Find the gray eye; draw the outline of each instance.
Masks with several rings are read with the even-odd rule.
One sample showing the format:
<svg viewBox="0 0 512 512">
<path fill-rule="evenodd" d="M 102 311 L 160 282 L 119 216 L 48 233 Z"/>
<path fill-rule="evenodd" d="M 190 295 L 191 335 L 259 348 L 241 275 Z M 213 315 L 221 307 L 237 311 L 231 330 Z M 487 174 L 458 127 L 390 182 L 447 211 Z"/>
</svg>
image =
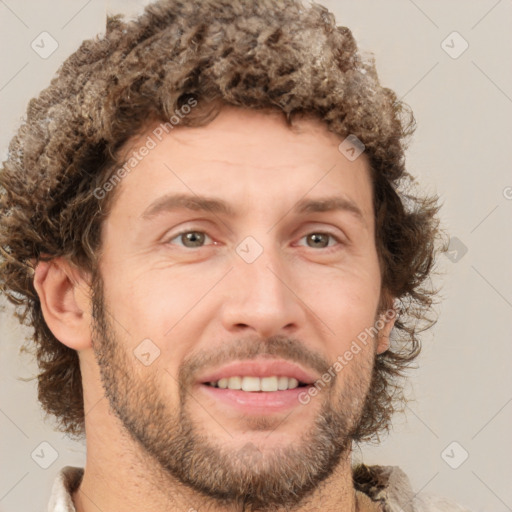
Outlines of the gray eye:
<svg viewBox="0 0 512 512">
<path fill-rule="evenodd" d="M 329 238 L 333 238 L 332 235 L 325 233 L 312 233 L 306 236 L 308 243 L 309 247 L 318 247 L 323 248 L 328 247 L 329 243 Z M 309 242 L 312 242 L 312 245 L 309 244 Z"/>
<path fill-rule="evenodd" d="M 188 230 L 177 234 L 174 238 L 171 239 L 166 243 L 173 244 L 177 243 L 177 245 L 188 248 L 198 248 L 202 247 L 205 243 L 206 238 L 211 238 L 203 232 L 199 231 Z"/>
<path fill-rule="evenodd" d="M 192 232 L 187 232 L 179 235 L 181 239 L 186 247 L 200 247 L 204 242 L 205 238 L 205 234 L 200 232 L 194 231 L 190 231 Z"/>
</svg>

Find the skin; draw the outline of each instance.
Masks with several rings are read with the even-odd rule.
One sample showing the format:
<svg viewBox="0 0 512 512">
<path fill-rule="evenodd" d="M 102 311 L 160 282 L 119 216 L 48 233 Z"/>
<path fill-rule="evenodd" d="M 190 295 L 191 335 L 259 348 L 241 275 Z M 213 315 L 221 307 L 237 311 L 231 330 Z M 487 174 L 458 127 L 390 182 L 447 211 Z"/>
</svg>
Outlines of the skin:
<svg viewBox="0 0 512 512">
<path fill-rule="evenodd" d="M 178 127 L 164 137 L 119 184 L 118 196 L 104 224 L 100 265 L 108 331 L 118 347 L 117 357 L 101 350 L 100 333 L 94 326 L 91 278 L 62 258 L 38 264 L 34 281 L 48 325 L 59 341 L 78 351 L 83 382 L 87 446 L 87 458 L 83 482 L 73 497 L 78 512 L 117 510 L 198 510 L 229 511 L 242 510 L 240 504 L 219 501 L 183 484 L 133 437 L 133 429 L 115 411 L 116 407 L 140 422 L 155 412 L 136 401 L 136 391 L 162 404 L 168 425 L 157 423 L 156 439 L 163 439 L 180 409 L 180 370 L 187 361 L 204 361 L 196 373 L 188 374 L 186 412 L 193 427 L 226 455 L 236 469 L 267 469 L 281 448 L 305 447 L 305 433 L 312 432 L 321 411 L 328 409 L 345 415 L 348 430 L 357 425 L 369 384 L 374 356 L 386 350 L 393 320 L 387 322 L 377 337 L 371 339 L 328 387 L 305 406 L 298 403 L 285 413 L 244 413 L 207 395 L 192 378 L 209 369 L 207 359 L 229 348 L 235 356 L 259 346 L 264 353 L 274 340 L 294 340 L 294 345 L 329 366 L 350 347 L 353 340 L 376 321 L 381 291 L 381 275 L 376 252 L 370 176 L 365 154 L 350 162 L 337 148 L 342 140 L 314 118 L 299 119 L 293 131 L 279 115 L 226 106 L 214 121 L 204 127 Z M 355 495 L 352 483 L 350 448 L 340 454 L 324 479 L 290 510 L 355 510 Z M 145 220 L 141 215 L 155 200 L 171 192 L 221 197 L 237 212 L 236 216 L 178 209 Z M 341 194 L 359 208 L 361 217 L 348 210 L 295 214 L 292 207 L 300 200 Z M 147 338 L 160 350 L 159 356 L 147 367 L 134 356 L 134 350 Z M 264 251 L 250 264 L 236 252 L 237 246 L 250 235 Z M 181 231 L 205 232 L 204 245 L 187 246 Z M 127 152 L 141 147 L 156 124 L 124 145 Z M 99 353 L 127 370 L 124 374 L 113 369 L 115 364 L 98 364 Z M 314 244 L 307 235 L 329 232 L 332 236 Z M 300 366 L 319 378 L 319 370 L 306 361 Z M 109 396 L 109 375 L 119 388 Z M 284 348 L 277 354 L 286 359 Z"/>
</svg>

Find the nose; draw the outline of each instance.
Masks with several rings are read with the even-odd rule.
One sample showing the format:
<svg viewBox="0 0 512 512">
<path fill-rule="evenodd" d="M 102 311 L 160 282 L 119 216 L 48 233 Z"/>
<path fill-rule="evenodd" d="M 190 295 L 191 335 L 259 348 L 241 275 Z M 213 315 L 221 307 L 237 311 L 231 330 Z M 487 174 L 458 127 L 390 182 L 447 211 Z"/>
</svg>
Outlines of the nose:
<svg viewBox="0 0 512 512">
<path fill-rule="evenodd" d="M 247 331 L 265 338 L 277 335 L 291 335 L 299 328 L 305 316 L 304 305 L 297 293 L 298 283 L 278 248 L 273 249 L 265 248 L 260 256 L 250 264 L 236 253 L 233 258 L 234 269 L 227 275 L 228 281 L 221 309 L 221 314 L 223 327 L 230 332 L 239 334 Z"/>
</svg>

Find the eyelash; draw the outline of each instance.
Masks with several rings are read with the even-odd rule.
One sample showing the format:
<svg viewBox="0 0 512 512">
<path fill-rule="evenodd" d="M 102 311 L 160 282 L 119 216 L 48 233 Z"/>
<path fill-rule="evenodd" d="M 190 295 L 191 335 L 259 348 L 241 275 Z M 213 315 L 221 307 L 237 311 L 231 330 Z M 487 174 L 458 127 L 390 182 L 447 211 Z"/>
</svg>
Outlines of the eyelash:
<svg viewBox="0 0 512 512">
<path fill-rule="evenodd" d="M 313 234 L 329 236 L 337 242 L 339 246 L 345 244 L 335 235 L 327 231 L 311 231 L 299 239 L 301 240 L 308 236 Z M 188 229 L 178 233 L 171 238 L 167 240 L 166 244 L 171 244 L 172 241 L 179 238 L 183 235 L 190 233 L 199 233 L 204 234 L 209 237 L 209 236 L 206 232 L 199 230 Z M 336 246 L 330 246 L 323 248 L 319 248 L 326 252 L 332 252 L 340 248 Z M 189 248 L 182 246 L 183 248 L 192 250 L 193 249 L 200 249 L 206 247 L 204 246 L 193 248 Z M 309 247 L 310 249 L 314 249 L 313 247 Z"/>
</svg>

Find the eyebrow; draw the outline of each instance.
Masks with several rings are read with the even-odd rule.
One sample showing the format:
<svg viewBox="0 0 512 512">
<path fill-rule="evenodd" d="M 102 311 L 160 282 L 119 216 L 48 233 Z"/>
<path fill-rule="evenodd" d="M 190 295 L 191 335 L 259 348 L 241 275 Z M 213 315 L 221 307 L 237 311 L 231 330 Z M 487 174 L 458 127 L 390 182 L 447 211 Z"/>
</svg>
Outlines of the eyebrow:
<svg viewBox="0 0 512 512">
<path fill-rule="evenodd" d="M 296 204 L 294 211 L 298 213 L 311 213 L 337 211 L 345 211 L 351 213 L 362 221 L 364 222 L 364 217 L 362 212 L 358 206 L 351 200 L 342 196 L 330 196 L 332 197 L 327 197 L 315 199 L 303 199 Z"/>
<path fill-rule="evenodd" d="M 184 194 L 173 194 L 160 197 L 147 207 L 140 217 L 146 221 L 160 214 L 170 212 L 179 209 L 186 209 L 196 211 L 207 211 L 234 217 L 238 214 L 231 205 L 222 199 L 213 197 Z M 350 213 L 363 222 L 365 222 L 363 214 L 359 207 L 351 200 L 342 196 L 332 196 L 313 199 L 308 199 L 304 198 L 297 203 L 292 210 L 296 213 L 300 214 L 339 211 L 345 211 Z"/>
<path fill-rule="evenodd" d="M 196 211 L 208 211 L 212 213 L 217 213 L 232 216 L 236 215 L 234 209 L 226 202 L 218 198 L 194 195 L 182 194 L 164 195 L 153 202 L 140 216 L 144 219 L 150 219 L 162 213 L 169 212 L 178 209 L 186 209 Z"/>
</svg>

